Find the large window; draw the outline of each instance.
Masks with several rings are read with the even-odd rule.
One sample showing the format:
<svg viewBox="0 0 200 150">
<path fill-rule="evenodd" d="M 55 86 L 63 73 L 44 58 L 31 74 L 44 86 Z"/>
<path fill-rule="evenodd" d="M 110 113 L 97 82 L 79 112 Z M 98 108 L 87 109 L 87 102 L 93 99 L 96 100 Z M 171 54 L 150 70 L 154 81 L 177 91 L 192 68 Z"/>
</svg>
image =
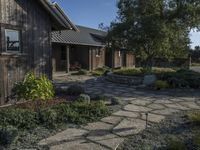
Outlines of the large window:
<svg viewBox="0 0 200 150">
<path fill-rule="evenodd" d="M 22 51 L 20 49 L 20 32 L 19 30 L 15 30 L 7 29 L 5 30 L 6 42 L 6 51 L 11 52 L 18 52 Z"/>
</svg>

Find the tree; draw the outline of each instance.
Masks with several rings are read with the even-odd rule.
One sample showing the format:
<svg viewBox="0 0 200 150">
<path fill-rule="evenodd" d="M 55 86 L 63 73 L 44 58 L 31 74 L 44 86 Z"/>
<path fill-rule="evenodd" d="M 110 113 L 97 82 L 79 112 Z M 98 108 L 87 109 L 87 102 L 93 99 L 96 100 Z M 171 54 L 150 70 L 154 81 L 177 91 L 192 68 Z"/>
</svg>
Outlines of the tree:
<svg viewBox="0 0 200 150">
<path fill-rule="evenodd" d="M 193 63 L 200 63 L 200 46 L 196 46 L 195 48 L 190 50 L 190 55 Z"/>
<path fill-rule="evenodd" d="M 125 47 L 126 49 L 134 51 L 136 55 L 141 57 L 146 63 L 146 67 L 152 67 L 152 60 L 156 57 L 160 57 L 170 59 L 176 57 L 186 57 L 188 52 L 190 43 L 189 34 L 191 28 L 200 28 L 200 1 L 194 0 L 120 0 L 118 3 L 118 21 L 111 24 L 108 35 L 109 42 L 112 42 L 113 47 L 119 47 L 117 48 Z"/>
</svg>

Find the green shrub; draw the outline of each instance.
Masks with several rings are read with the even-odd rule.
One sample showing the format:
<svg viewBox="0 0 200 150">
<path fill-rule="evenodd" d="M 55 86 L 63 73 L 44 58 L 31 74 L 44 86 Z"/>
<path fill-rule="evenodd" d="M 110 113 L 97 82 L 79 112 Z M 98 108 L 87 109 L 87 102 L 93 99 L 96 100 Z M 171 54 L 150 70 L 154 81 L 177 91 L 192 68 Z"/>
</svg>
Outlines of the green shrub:
<svg viewBox="0 0 200 150">
<path fill-rule="evenodd" d="M 198 135 L 195 135 L 193 143 L 196 145 L 194 146 L 198 146 L 196 147 L 200 148 L 200 134 L 196 134 Z"/>
<path fill-rule="evenodd" d="M 38 115 L 40 124 L 44 125 L 44 126 L 52 128 L 56 127 L 57 123 L 57 112 L 55 110 L 51 109 L 47 109 L 40 111 Z"/>
<path fill-rule="evenodd" d="M 11 126 L 4 127 L 0 126 L 0 145 L 5 146 L 7 146 L 13 143 L 17 136 L 18 132 L 18 131 L 15 127 Z"/>
<path fill-rule="evenodd" d="M 84 87 L 78 84 L 74 84 L 70 86 L 67 90 L 67 94 L 73 96 L 79 96 L 80 94 L 84 94 L 85 92 L 84 88 L 82 88 Z"/>
<path fill-rule="evenodd" d="M 106 101 L 107 99 L 107 97 L 103 95 L 92 95 L 91 98 L 92 100 L 97 101 Z"/>
<path fill-rule="evenodd" d="M 158 77 L 160 80 L 164 80 L 168 82 L 171 86 L 171 87 L 178 88 L 200 88 L 200 73 L 195 72 L 193 71 L 182 69 L 180 70 L 176 71 L 178 72 L 165 73 Z"/>
<path fill-rule="evenodd" d="M 169 88 L 170 86 L 168 82 L 167 81 L 157 80 L 155 83 L 155 87 L 157 90 Z"/>
<path fill-rule="evenodd" d="M 18 100 L 22 99 L 29 100 L 37 100 L 37 99 L 41 100 L 45 100 L 50 99 L 54 97 L 54 90 L 52 82 L 44 75 L 38 78 L 32 73 L 28 73 L 25 77 L 25 79 L 21 82 L 19 82 L 14 85 L 13 92 L 16 96 Z"/>
<path fill-rule="evenodd" d="M 112 70 L 108 67 L 101 67 L 103 68 L 98 68 L 91 72 L 93 76 L 100 76 L 105 75 Z"/>
<path fill-rule="evenodd" d="M 81 94 L 77 99 L 79 101 L 83 102 L 90 103 L 90 96 L 85 94 Z"/>
<path fill-rule="evenodd" d="M 78 72 L 74 73 L 71 74 L 73 75 L 87 75 L 88 74 L 87 70 L 83 69 L 80 69 Z"/>
<path fill-rule="evenodd" d="M 8 108 L 10 109 L 4 109 L 0 110 L 0 125 L 3 126 L 9 126 L 9 125 L 22 129 L 29 129 L 34 128 L 37 124 L 38 123 L 37 120 L 36 115 L 37 117 L 37 113 L 34 112 L 29 110 L 16 108 L 17 109 L 13 108 Z"/>
<path fill-rule="evenodd" d="M 138 75 L 142 75 L 143 74 L 140 68 L 133 68 L 129 69 L 124 69 L 116 70 L 112 73 L 119 75 L 131 76 Z"/>
<path fill-rule="evenodd" d="M 176 138 L 172 139 L 171 139 L 168 144 L 167 147 L 167 149 L 172 150 L 187 150 L 187 148 L 185 144 L 181 141 L 178 139 L 174 139 Z"/>
<path fill-rule="evenodd" d="M 121 105 L 122 104 L 122 100 L 120 98 L 116 97 L 112 97 L 111 100 L 111 105 Z"/>
<path fill-rule="evenodd" d="M 188 114 L 188 116 L 189 120 L 193 122 L 194 124 L 199 125 L 200 125 L 200 112 L 195 112 Z"/>
<path fill-rule="evenodd" d="M 96 102 L 87 103 L 85 102 L 81 102 L 77 101 L 69 105 L 70 104 L 63 104 L 56 106 L 53 108 L 58 114 L 58 121 L 61 122 L 66 122 L 71 123 L 82 124 L 98 120 L 99 119 L 110 114 L 110 113 L 109 109 L 105 106 L 105 104 L 100 101 Z"/>
</svg>

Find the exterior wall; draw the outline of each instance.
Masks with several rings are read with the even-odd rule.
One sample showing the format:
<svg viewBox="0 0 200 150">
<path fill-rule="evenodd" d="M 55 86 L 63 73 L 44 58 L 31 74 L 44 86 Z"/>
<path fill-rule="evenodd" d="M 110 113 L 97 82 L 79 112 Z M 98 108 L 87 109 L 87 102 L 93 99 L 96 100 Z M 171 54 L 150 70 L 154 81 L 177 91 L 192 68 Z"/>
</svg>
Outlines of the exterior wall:
<svg viewBox="0 0 200 150">
<path fill-rule="evenodd" d="M 74 64 L 75 62 L 79 62 L 77 63 L 81 64 L 81 68 L 85 69 L 89 69 L 89 46 L 73 45 L 74 46 L 70 46 L 70 55 L 69 53 L 70 57 L 69 55 L 70 59 L 70 64 Z"/>
<path fill-rule="evenodd" d="M 125 59 L 124 57 L 125 62 L 124 67 L 135 67 L 135 56 L 133 52 L 125 52 Z"/>
<path fill-rule="evenodd" d="M 38 75 L 44 73 L 51 77 L 51 33 L 51 20 L 48 13 L 39 5 L 38 1 L 34 0 L 0 0 L 0 43 L 0 55 L 1 69 L 4 71 L 0 71 L 1 86 L 4 87 L 1 89 L 2 95 L 2 101 L 8 96 L 14 82 L 20 80 L 25 72 L 32 70 Z M 13 54 L 7 53 L 5 49 L 6 49 L 5 35 L 5 29 L 13 29 L 21 31 L 21 53 Z M 18 63 L 22 59 L 27 63 Z M 13 63 L 17 65 L 17 67 L 13 67 Z M 23 65 L 23 67 L 20 66 Z"/>
<path fill-rule="evenodd" d="M 108 51 L 106 51 L 106 63 L 105 65 L 112 68 L 128 67 L 135 67 L 135 56 L 133 52 L 124 51 L 120 51 L 120 55 L 119 56 L 119 51 L 114 50 L 110 51 L 112 50 Z"/>
<path fill-rule="evenodd" d="M 105 65 L 105 48 L 101 48 L 100 51 L 100 55 L 96 55 L 96 51 L 100 48 L 95 47 L 91 47 L 90 49 L 91 53 L 90 52 L 91 57 L 90 60 L 91 58 L 90 64 L 91 62 L 91 66 L 90 70 L 94 70 L 98 68 L 104 67 Z"/>
</svg>

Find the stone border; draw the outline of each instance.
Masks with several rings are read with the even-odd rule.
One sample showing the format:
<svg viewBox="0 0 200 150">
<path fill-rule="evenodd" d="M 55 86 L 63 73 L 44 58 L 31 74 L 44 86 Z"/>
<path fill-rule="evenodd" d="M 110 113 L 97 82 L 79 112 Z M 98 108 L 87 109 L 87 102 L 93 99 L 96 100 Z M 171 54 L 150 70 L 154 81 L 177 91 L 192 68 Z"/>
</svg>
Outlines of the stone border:
<svg viewBox="0 0 200 150">
<path fill-rule="evenodd" d="M 135 85 L 135 86 L 143 84 L 144 78 L 144 76 L 124 76 L 111 73 L 108 73 L 106 77 L 106 81 L 107 80 L 111 82 L 130 85 Z"/>
</svg>

